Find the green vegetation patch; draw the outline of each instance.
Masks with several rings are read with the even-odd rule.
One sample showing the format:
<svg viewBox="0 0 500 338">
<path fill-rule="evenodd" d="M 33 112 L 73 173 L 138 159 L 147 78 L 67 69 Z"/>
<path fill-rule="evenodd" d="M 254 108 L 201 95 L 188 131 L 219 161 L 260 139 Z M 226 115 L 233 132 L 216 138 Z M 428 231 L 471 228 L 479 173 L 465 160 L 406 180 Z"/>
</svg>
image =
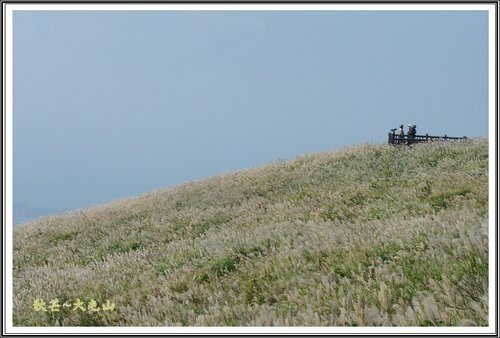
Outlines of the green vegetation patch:
<svg viewBox="0 0 500 338">
<path fill-rule="evenodd" d="M 230 254 L 210 261 L 199 268 L 194 278 L 197 281 L 205 283 L 219 278 L 237 271 L 240 260 L 240 256 L 234 254 Z"/>
<path fill-rule="evenodd" d="M 218 259 L 213 262 L 210 266 L 210 270 L 215 276 L 219 277 L 237 270 L 237 265 L 239 262 L 239 257 L 235 255 L 230 255 Z"/>
<path fill-rule="evenodd" d="M 429 200 L 431 205 L 434 209 L 436 212 L 442 209 L 446 209 L 449 205 L 450 200 L 454 197 L 457 196 L 465 196 L 470 193 L 472 192 L 472 190 L 466 187 L 464 187 L 458 190 L 442 192 L 434 195 L 430 196 Z"/>
<path fill-rule="evenodd" d="M 169 287 L 171 291 L 178 293 L 183 293 L 187 291 L 188 291 L 189 287 L 187 282 L 182 280 L 183 281 L 178 281 L 174 283 L 172 283 Z"/>
<path fill-rule="evenodd" d="M 141 241 L 139 240 L 126 241 L 124 240 L 120 240 L 112 243 L 109 248 L 111 253 L 128 253 L 128 252 L 140 249 L 143 245 Z"/>
<path fill-rule="evenodd" d="M 469 297 L 479 302 L 478 294 L 484 293 L 487 291 L 488 279 L 488 269 L 487 256 L 485 253 L 482 257 L 478 252 L 473 251 L 466 256 L 455 262 L 454 263 L 451 269 L 452 277 L 452 282 L 465 297 Z"/>
<path fill-rule="evenodd" d="M 75 238 L 78 234 L 78 232 L 74 231 L 72 232 L 55 234 L 50 240 L 50 243 L 53 245 L 57 245 L 62 242 L 71 240 Z"/>
<path fill-rule="evenodd" d="M 196 237 L 200 236 L 204 234 L 213 227 L 221 225 L 226 223 L 230 221 L 232 218 L 228 216 L 220 214 L 212 218 L 206 219 L 196 224 L 193 229 L 193 236 Z"/>
</svg>

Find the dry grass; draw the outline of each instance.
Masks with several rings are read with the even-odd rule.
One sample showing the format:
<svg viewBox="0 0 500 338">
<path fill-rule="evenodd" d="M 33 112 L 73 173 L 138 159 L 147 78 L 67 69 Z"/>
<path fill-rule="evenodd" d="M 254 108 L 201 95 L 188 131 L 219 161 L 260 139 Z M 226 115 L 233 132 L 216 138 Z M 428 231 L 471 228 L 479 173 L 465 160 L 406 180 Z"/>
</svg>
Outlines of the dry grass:
<svg viewBox="0 0 500 338">
<path fill-rule="evenodd" d="M 218 176 L 98 207 L 43 219 L 14 229 L 14 326 L 77 325 L 120 326 L 268 326 L 426 326 L 487 325 L 488 311 L 488 171 L 488 145 L 486 140 L 416 145 L 412 148 L 367 145 L 310 155 L 257 168 Z M 38 297 L 47 301 L 56 297 L 62 302 L 95 299 L 99 305 L 109 300 L 117 305 L 114 312 L 84 313 L 63 308 L 60 312 L 35 312 L 32 303 Z"/>
</svg>

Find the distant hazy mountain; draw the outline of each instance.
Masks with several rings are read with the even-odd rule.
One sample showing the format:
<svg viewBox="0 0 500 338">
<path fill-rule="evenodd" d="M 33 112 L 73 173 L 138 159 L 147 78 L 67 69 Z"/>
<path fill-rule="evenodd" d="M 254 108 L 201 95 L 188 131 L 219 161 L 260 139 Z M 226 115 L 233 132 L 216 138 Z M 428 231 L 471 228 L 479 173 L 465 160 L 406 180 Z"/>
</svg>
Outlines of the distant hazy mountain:
<svg viewBox="0 0 500 338">
<path fill-rule="evenodd" d="M 52 208 L 32 207 L 27 205 L 23 203 L 14 203 L 13 208 L 13 220 L 14 226 L 30 221 L 34 220 L 41 217 L 63 212 L 66 211 L 62 209 Z"/>
</svg>

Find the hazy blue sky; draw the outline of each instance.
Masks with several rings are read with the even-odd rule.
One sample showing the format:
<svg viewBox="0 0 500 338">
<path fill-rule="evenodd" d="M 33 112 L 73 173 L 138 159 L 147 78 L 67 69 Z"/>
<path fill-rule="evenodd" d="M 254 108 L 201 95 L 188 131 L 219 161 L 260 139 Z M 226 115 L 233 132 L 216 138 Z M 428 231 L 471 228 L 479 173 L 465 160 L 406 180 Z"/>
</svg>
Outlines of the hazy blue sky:
<svg viewBox="0 0 500 338">
<path fill-rule="evenodd" d="M 331 150 L 345 145 L 386 142 L 387 131 L 401 123 L 415 123 L 419 133 L 477 136 L 487 136 L 488 121 L 487 104 L 487 11 L 316 11 L 312 12 L 260 11 L 158 11 L 154 12 L 106 11 L 22 11 L 14 13 L 14 201 L 35 207 L 72 209 L 98 204 L 223 172 L 250 167 L 311 152 Z"/>
</svg>

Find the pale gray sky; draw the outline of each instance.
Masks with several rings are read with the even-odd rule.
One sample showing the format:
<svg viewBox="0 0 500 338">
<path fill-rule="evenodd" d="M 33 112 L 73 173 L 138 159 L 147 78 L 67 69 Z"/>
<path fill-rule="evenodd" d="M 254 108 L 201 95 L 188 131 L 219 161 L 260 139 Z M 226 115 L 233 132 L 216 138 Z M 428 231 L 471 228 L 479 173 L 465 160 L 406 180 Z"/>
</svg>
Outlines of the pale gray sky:
<svg viewBox="0 0 500 338">
<path fill-rule="evenodd" d="M 385 143 L 388 130 L 400 124 L 416 123 L 419 133 L 477 136 L 487 136 L 488 124 L 487 11 L 218 11 L 119 11 L 18 11 L 14 16 L 14 202 L 40 208 L 73 209 L 99 204 L 227 171 L 255 166 L 308 153 L 368 142 Z"/>
</svg>

